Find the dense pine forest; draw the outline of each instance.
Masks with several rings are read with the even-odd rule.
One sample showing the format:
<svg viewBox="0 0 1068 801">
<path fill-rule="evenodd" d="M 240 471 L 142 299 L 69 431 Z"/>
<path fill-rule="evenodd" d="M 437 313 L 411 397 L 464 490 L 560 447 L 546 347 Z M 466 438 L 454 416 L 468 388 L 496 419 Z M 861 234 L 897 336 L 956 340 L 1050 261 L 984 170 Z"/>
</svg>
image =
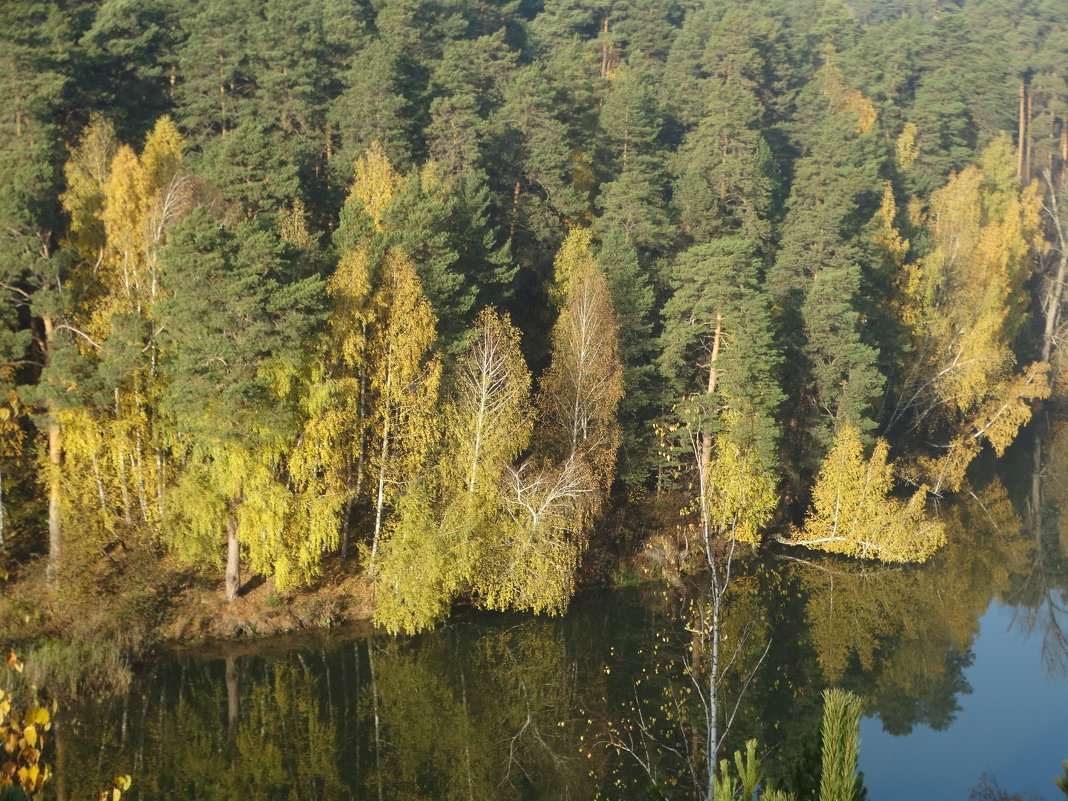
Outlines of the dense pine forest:
<svg viewBox="0 0 1068 801">
<path fill-rule="evenodd" d="M 638 551 L 654 530 L 683 567 L 712 564 L 728 543 L 798 545 L 882 562 L 923 562 L 947 542 L 938 502 L 958 492 L 981 452 L 1002 453 L 1064 380 L 1060 351 L 1068 234 L 1068 4 L 1055 0 L 215 0 L 9 0 L 0 5 L 0 429 L 0 555 L 12 581 L 35 573 L 58 594 L 113 593 L 139 605 L 160 594 L 159 559 L 214 583 L 232 601 L 250 576 L 272 577 L 280 593 L 320 579 L 327 559 L 357 568 L 374 586 L 374 621 L 390 631 L 418 631 L 445 619 L 457 599 L 484 608 L 563 612 L 579 583 Z"/>
</svg>

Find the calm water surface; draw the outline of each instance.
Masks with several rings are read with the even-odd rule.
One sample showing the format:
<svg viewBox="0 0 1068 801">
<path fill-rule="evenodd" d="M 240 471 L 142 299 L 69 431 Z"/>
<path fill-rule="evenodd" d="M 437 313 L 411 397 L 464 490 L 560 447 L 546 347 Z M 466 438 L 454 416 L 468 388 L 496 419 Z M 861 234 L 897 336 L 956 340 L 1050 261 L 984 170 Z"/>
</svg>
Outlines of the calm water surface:
<svg viewBox="0 0 1068 801">
<path fill-rule="evenodd" d="M 686 665 L 703 669 L 703 658 L 684 622 L 700 589 L 648 585 L 585 594 L 564 619 L 536 619 L 515 615 L 465 615 L 436 631 L 415 638 L 361 638 L 342 634 L 235 649 L 165 656 L 141 672 L 128 696 L 70 710 L 57 733 L 57 778 L 49 792 L 62 799 L 82 797 L 120 771 L 136 777 L 128 797 L 151 799 L 495 799 L 692 798 L 691 766 L 703 749 L 700 709 L 690 692 Z M 771 776 L 800 790 L 809 784 L 824 687 L 845 686 L 864 698 L 861 759 L 869 799 L 967 799 L 986 773 L 1007 791 L 1063 800 L 1053 781 L 1068 756 L 1067 560 L 1061 516 L 1060 444 L 1054 439 L 1036 462 L 1022 449 L 998 476 L 977 481 L 941 510 L 951 543 L 930 565 L 889 570 L 815 556 L 780 554 L 748 561 L 733 583 L 724 634 L 730 665 L 722 688 L 726 710 L 736 710 L 729 749 L 755 736 Z"/>
</svg>

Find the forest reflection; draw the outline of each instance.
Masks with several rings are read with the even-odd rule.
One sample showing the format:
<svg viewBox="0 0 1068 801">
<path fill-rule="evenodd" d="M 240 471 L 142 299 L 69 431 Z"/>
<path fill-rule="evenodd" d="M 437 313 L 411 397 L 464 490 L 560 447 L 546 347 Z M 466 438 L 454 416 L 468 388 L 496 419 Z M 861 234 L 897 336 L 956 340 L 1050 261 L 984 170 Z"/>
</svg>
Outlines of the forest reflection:
<svg viewBox="0 0 1068 801">
<path fill-rule="evenodd" d="M 101 786 L 119 767 L 137 776 L 131 795 L 159 800 L 200 795 L 223 799 L 523 799 L 700 797 L 696 768 L 707 746 L 700 702 L 688 689 L 709 661 L 694 636 L 692 612 L 702 601 L 702 585 L 649 584 L 587 593 L 561 619 L 462 613 L 440 630 L 413 637 L 331 638 L 308 645 L 272 644 L 259 653 L 185 654 L 162 659 L 140 676 L 127 696 L 73 710 L 56 730 L 58 776 L 51 793 L 65 801 L 68 787 Z M 722 636 L 729 663 L 722 679 L 723 715 L 732 717 L 725 753 L 756 737 L 777 785 L 804 795 L 812 788 L 822 689 L 836 685 L 856 692 L 889 733 L 904 735 L 920 724 L 941 730 L 951 725 L 970 686 L 965 677 L 979 620 L 993 599 L 1016 606 L 1015 626 L 1043 635 L 1045 669 L 1061 676 L 1068 665 L 1065 482 L 1068 478 L 1068 427 L 1058 427 L 1040 443 L 1035 461 L 1028 452 L 1012 463 L 1011 478 L 978 480 L 941 506 L 949 544 L 928 565 L 888 569 L 827 556 L 776 555 L 741 558 L 727 595 Z"/>
</svg>

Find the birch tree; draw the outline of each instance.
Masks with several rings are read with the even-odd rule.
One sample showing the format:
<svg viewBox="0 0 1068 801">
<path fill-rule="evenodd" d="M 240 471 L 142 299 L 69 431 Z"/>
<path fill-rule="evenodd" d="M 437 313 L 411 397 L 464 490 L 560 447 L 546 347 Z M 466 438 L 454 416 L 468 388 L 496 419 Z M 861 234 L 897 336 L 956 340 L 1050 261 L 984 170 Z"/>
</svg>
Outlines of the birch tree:
<svg viewBox="0 0 1068 801">
<path fill-rule="evenodd" d="M 608 492 L 614 476 L 615 459 L 621 436 L 615 413 L 623 392 L 622 365 L 619 355 L 618 326 L 607 281 L 586 246 L 580 246 L 569 261 L 570 275 L 558 275 L 555 284 L 567 298 L 552 333 L 552 362 L 542 378 L 538 399 L 539 421 L 538 441 L 545 453 L 560 463 L 580 459 L 588 465 L 602 498 Z M 562 248 L 562 252 L 574 246 L 574 240 L 585 235 L 572 233 Z"/>
</svg>

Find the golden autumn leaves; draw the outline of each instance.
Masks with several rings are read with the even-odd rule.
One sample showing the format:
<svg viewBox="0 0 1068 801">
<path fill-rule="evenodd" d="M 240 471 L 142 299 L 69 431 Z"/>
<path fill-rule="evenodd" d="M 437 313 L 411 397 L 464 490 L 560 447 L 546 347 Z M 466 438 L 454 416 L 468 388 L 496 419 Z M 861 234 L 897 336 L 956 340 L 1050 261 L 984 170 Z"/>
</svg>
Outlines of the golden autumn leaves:
<svg viewBox="0 0 1068 801">
<path fill-rule="evenodd" d="M 31 704 L 21 717 L 13 710 L 12 695 L 0 688 L 0 761 L 0 789 L 8 785 L 14 785 L 29 797 L 37 796 L 52 776 L 51 766 L 42 761 L 41 756 L 51 730 L 55 704 L 52 709 Z M 130 775 L 120 775 L 115 778 L 110 789 L 99 792 L 97 801 L 119 801 L 123 793 L 133 784 Z M 4 659 L 8 668 L 21 672 L 24 664 L 10 651 Z"/>
<path fill-rule="evenodd" d="M 444 378 L 444 402 L 437 408 L 429 395 L 418 411 L 444 410 L 440 438 L 423 444 L 423 468 L 415 463 L 392 483 L 398 487 L 393 515 L 384 529 L 379 560 L 375 562 L 376 622 L 392 631 L 422 629 L 445 616 L 455 595 L 468 594 L 483 608 L 562 612 L 574 591 L 575 575 L 593 519 L 611 484 L 620 434 L 614 411 L 622 394 L 622 370 L 618 352 L 618 335 L 607 284 L 590 254 L 588 231 L 574 230 L 565 241 L 558 264 L 556 290 L 563 305 L 552 336 L 553 361 L 544 375 L 536 401 L 530 396 L 531 377 L 519 348 L 519 335 L 507 318 L 488 308 L 478 313 L 466 346 Z M 433 417 L 424 419 L 428 430 L 434 430 Z M 536 426 L 533 453 L 527 453 Z"/>
<path fill-rule="evenodd" d="M 41 761 L 41 752 L 47 740 L 47 733 L 51 727 L 51 713 L 47 708 L 31 705 L 21 717 L 13 709 L 11 694 L 0 688 L 0 746 L 4 750 L 0 757 L 0 788 L 14 784 L 27 795 L 36 795 L 52 775 L 50 767 Z M 8 668 L 21 672 L 23 665 L 14 653 L 9 652 L 4 659 Z"/>
<path fill-rule="evenodd" d="M 897 285 L 893 313 L 908 342 L 909 362 L 901 366 L 895 406 L 887 410 L 887 430 L 908 422 L 916 433 L 943 438 L 934 454 L 914 456 L 895 466 L 888 461 L 888 444 L 880 438 L 867 458 L 859 430 L 842 424 L 813 488 L 812 506 L 801 529 L 785 541 L 851 556 L 891 562 L 923 562 L 945 543 L 944 526 L 927 515 L 927 492 L 957 491 L 963 484 L 967 468 L 986 442 L 1000 455 L 1031 417 L 1031 402 L 1050 397 L 1049 364 L 1039 361 L 1018 370 L 1011 345 L 1024 320 L 1026 295 L 1022 290 L 1033 269 L 1032 253 L 1041 247 L 1041 198 L 1037 183 L 1020 189 L 1014 176 L 1011 144 L 1002 136 L 985 150 L 981 163 L 963 169 L 932 195 L 926 215 L 911 207 L 912 224 L 924 227 L 932 245 L 924 257 L 905 263 L 909 245 L 894 226 L 895 206 L 888 186 L 876 219 L 875 241 L 886 271 Z M 919 488 L 907 501 L 894 496 L 894 471 Z"/>
</svg>

